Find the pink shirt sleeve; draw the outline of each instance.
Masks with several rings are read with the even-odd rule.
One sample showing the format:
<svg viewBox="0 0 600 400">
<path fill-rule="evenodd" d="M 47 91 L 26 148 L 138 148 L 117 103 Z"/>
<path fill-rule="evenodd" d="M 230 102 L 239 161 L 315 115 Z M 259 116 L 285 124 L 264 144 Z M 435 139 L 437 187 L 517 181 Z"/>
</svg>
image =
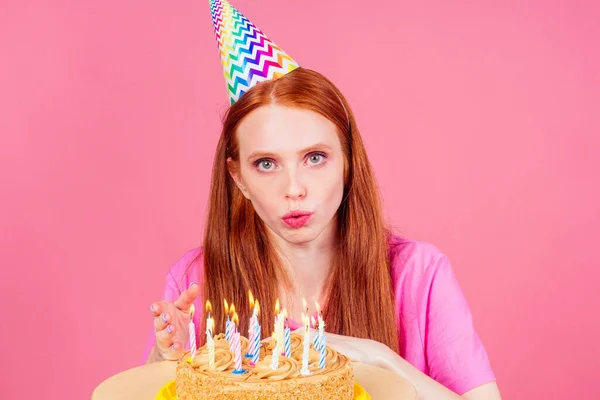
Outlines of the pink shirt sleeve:
<svg viewBox="0 0 600 400">
<path fill-rule="evenodd" d="M 398 319 L 400 355 L 418 369 L 454 392 L 462 394 L 478 386 L 496 380 L 485 349 L 474 327 L 471 311 L 455 276 L 448 258 L 436 248 L 429 244 L 404 240 L 396 238 L 392 251 L 393 257 L 392 269 Z"/>
<path fill-rule="evenodd" d="M 179 260 L 170 267 L 165 277 L 165 284 L 161 298 L 155 300 L 165 300 L 173 303 L 187 287 L 193 282 L 197 282 L 202 288 L 202 269 L 201 248 L 196 248 L 188 252 Z M 156 344 L 154 327 L 151 321 L 150 326 L 151 326 L 145 349 L 143 355 L 142 364 L 145 364 L 152 348 Z M 193 305 L 197 311 L 194 316 L 194 321 L 196 325 L 196 336 L 198 337 L 199 322 L 202 316 L 201 293 Z"/>
<path fill-rule="evenodd" d="M 470 309 L 454 274 L 447 256 L 440 253 L 434 257 L 431 264 L 425 273 L 423 284 L 428 287 L 426 300 L 427 304 L 427 309 L 424 337 L 425 351 L 427 355 L 427 363 L 430 376 L 450 389 L 460 394 L 495 379 L 486 351 L 478 335 L 475 330 Z"/>
</svg>

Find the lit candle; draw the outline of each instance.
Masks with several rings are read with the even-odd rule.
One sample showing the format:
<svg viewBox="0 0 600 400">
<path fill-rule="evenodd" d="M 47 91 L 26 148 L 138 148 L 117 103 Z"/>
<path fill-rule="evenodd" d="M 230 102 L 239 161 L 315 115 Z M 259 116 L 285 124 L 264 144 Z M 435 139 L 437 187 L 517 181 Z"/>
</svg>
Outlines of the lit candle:
<svg viewBox="0 0 600 400">
<path fill-rule="evenodd" d="M 226 326 L 225 335 L 226 340 L 229 341 L 230 339 L 231 333 L 231 329 L 230 327 L 231 323 L 229 315 L 229 307 L 228 303 L 226 299 L 224 299 L 224 311 L 227 316 Z"/>
<path fill-rule="evenodd" d="M 315 301 L 317 311 L 318 323 L 318 348 L 316 345 L 315 348 L 320 352 L 320 360 L 319 365 L 321 369 L 325 369 L 326 355 L 326 341 L 324 329 L 325 325 L 322 315 L 322 311 L 318 302 Z"/>
<path fill-rule="evenodd" d="M 245 372 L 242 368 L 241 344 L 240 336 L 240 332 L 236 331 L 232 333 L 232 348 L 233 348 L 232 352 L 234 353 L 235 369 L 232 373 L 239 374 Z M 235 314 L 234 318 L 238 315 Z"/>
<path fill-rule="evenodd" d="M 275 342 L 275 346 L 273 352 L 277 352 L 278 357 L 283 349 L 282 345 L 283 335 L 283 325 L 281 324 L 282 316 L 280 312 L 280 303 L 277 297 L 275 308 L 274 331 L 273 339 Z"/>
<path fill-rule="evenodd" d="M 259 361 L 260 349 L 260 344 L 261 328 L 258 322 L 258 316 L 260 312 L 260 305 L 257 299 L 255 303 L 254 311 L 256 318 L 255 331 L 253 336 L 253 340 L 250 343 L 250 349 L 251 347 L 250 353 L 252 356 L 252 363 L 255 364 Z"/>
<path fill-rule="evenodd" d="M 250 344 L 254 343 L 254 338 L 256 331 L 256 326 L 258 322 L 256 315 L 256 310 L 254 306 L 254 298 L 252 294 L 251 290 L 248 291 L 249 295 L 250 306 L 253 310 L 253 314 L 250 319 L 249 327 L 248 332 L 248 339 Z M 251 351 L 251 345 L 248 349 L 248 353 L 244 356 L 247 358 L 251 358 L 253 355 Z"/>
<path fill-rule="evenodd" d="M 189 311 L 190 315 L 189 326 L 188 324 L 189 330 L 189 344 L 191 352 L 191 357 L 189 361 L 193 361 L 195 359 L 196 353 L 196 345 L 195 326 L 193 321 L 194 309 L 194 305 L 192 304 Z"/>
<path fill-rule="evenodd" d="M 284 308 L 278 317 L 278 338 L 277 338 L 279 345 L 279 349 L 280 355 L 285 355 L 285 338 L 284 325 L 285 321 L 287 318 L 287 312 L 285 308 Z"/>
<path fill-rule="evenodd" d="M 310 346 L 310 342 L 309 319 L 307 314 L 301 313 L 302 319 L 305 329 L 303 340 L 303 346 L 302 367 L 300 373 L 303 375 L 308 375 L 311 373 L 308 369 L 309 351 Z"/>
<path fill-rule="evenodd" d="M 209 352 L 209 366 L 211 369 L 214 365 L 214 341 L 212 336 L 213 332 L 213 320 L 210 315 L 212 310 L 212 306 L 209 300 L 207 300 L 205 305 L 205 309 L 207 314 L 206 327 L 206 341 Z M 212 355 L 211 352 L 211 345 L 212 347 Z M 211 361 L 211 354 L 212 356 L 212 364 Z"/>
<path fill-rule="evenodd" d="M 230 322 L 230 333 L 229 346 L 231 351 L 233 352 L 233 344 L 232 342 L 233 334 L 237 332 L 237 325 L 239 321 L 237 313 L 233 304 L 231 304 L 230 308 L 230 312 L 232 312 L 232 319 Z"/>
<path fill-rule="evenodd" d="M 209 300 L 207 300 L 205 304 L 205 308 L 207 315 L 206 323 L 207 329 L 207 335 L 211 334 L 210 335 L 212 338 L 212 332 L 213 328 L 209 325 L 211 318 L 210 314 L 212 310 L 212 306 Z"/>
<path fill-rule="evenodd" d="M 313 341 L 314 350 L 319 351 L 319 347 L 320 343 L 319 340 L 320 336 L 318 330 L 315 334 Z M 311 316 L 311 327 L 315 328 L 316 330 L 317 326 L 317 323 L 313 316 Z"/>
<path fill-rule="evenodd" d="M 319 345 L 320 359 L 319 366 L 322 370 L 323 369 L 325 368 L 326 358 L 326 340 L 324 332 L 324 320 L 323 320 L 321 315 L 318 316 L 319 322 Z"/>
<path fill-rule="evenodd" d="M 212 335 L 212 331 L 214 327 L 214 319 L 209 317 L 209 321 L 207 323 L 207 343 L 209 359 L 209 368 L 212 369 L 214 368 L 215 360 L 215 346 L 214 341 Z"/>
<path fill-rule="evenodd" d="M 313 343 L 314 347 L 316 351 L 320 351 L 320 342 L 321 330 L 319 330 L 318 333 L 315 333 L 315 337 Z M 321 315 L 321 311 L 319 303 L 315 300 L 316 311 L 317 309 L 317 315 Z M 316 330 L 317 328 L 317 322 L 311 315 L 311 319 L 312 325 Z"/>
</svg>

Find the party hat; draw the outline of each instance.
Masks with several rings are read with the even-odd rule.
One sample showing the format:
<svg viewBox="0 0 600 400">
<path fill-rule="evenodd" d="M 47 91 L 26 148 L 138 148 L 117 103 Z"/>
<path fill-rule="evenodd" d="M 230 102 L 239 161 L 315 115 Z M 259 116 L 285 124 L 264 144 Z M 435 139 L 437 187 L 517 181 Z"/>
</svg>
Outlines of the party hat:
<svg viewBox="0 0 600 400">
<path fill-rule="evenodd" d="M 214 30 L 219 50 L 224 73 L 224 77 L 227 85 L 230 104 L 234 103 L 247 91 L 259 82 L 276 79 L 299 67 L 297 63 L 236 9 L 229 4 L 227 0 L 209 0 Z"/>
</svg>

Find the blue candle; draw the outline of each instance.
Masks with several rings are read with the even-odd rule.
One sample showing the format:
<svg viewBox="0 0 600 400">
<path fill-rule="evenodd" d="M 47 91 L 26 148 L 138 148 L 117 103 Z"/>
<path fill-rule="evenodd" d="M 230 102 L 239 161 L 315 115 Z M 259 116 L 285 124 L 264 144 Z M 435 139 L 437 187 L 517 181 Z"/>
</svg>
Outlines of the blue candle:
<svg viewBox="0 0 600 400">
<path fill-rule="evenodd" d="M 288 327 L 286 327 L 284 331 L 284 341 L 285 357 L 291 357 L 291 347 L 290 332 L 290 328 Z"/>
</svg>

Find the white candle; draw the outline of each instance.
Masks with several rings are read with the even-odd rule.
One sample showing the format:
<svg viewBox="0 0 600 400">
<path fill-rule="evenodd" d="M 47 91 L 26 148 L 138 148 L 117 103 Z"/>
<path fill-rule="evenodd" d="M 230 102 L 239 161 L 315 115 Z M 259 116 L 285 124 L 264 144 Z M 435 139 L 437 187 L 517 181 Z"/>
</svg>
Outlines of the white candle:
<svg viewBox="0 0 600 400">
<path fill-rule="evenodd" d="M 275 344 L 275 346 L 273 350 L 272 356 L 272 360 L 271 367 L 273 370 L 278 370 L 279 354 L 278 348 L 279 350 L 279 344 L 276 339 Z"/>
<path fill-rule="evenodd" d="M 309 320 L 308 316 L 302 313 L 302 319 L 304 323 L 305 327 L 305 331 L 303 341 L 303 346 L 302 367 L 300 371 L 301 375 L 309 375 L 310 371 L 308 369 L 309 352 L 310 344 L 310 334 L 308 326 L 309 326 Z"/>
<path fill-rule="evenodd" d="M 215 347 L 214 340 L 212 336 L 212 330 L 214 325 L 214 321 L 213 318 L 209 318 L 209 322 L 207 322 L 207 343 L 209 358 L 209 367 L 210 369 L 214 368 L 215 358 Z"/>
<path fill-rule="evenodd" d="M 207 314 L 206 324 L 207 330 L 207 335 L 208 335 L 210 331 L 211 338 L 212 336 L 212 327 L 210 324 L 211 318 L 210 314 L 212 310 L 212 306 L 209 300 L 207 300 L 205 305 L 205 309 Z"/>
</svg>

